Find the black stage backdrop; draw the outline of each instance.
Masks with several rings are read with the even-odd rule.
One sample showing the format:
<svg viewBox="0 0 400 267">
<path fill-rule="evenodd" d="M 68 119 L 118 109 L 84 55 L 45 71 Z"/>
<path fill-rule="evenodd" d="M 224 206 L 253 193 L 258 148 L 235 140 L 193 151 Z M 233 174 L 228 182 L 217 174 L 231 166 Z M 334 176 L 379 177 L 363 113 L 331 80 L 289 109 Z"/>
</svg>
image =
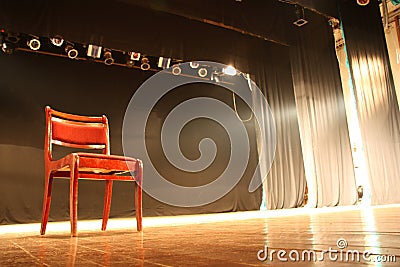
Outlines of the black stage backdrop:
<svg viewBox="0 0 400 267">
<path fill-rule="evenodd" d="M 270 181 L 272 192 L 279 197 L 271 197 L 270 208 L 297 207 L 302 203 L 304 192 L 304 171 L 301 153 L 299 133 L 291 72 L 289 47 L 280 45 L 210 25 L 180 17 L 113 2 L 92 12 L 90 7 L 80 6 L 68 21 L 64 9 L 46 1 L 25 1 L 25 6 L 19 3 L 18 7 L 3 6 L 0 23 L 8 29 L 21 32 L 41 34 L 60 34 L 77 41 L 90 43 L 94 39 L 102 39 L 105 46 L 118 49 L 143 51 L 151 55 L 170 56 L 187 60 L 210 60 L 234 65 L 241 70 L 255 74 L 255 80 L 266 94 L 277 119 L 278 132 L 277 161 L 271 173 L 275 180 Z M 122 154 L 121 131 L 125 108 L 135 91 L 152 73 L 85 61 L 77 61 L 17 51 L 11 56 L 0 54 L 1 79 L 0 84 L 0 121 L 2 128 L 0 135 L 0 207 L 0 223 L 35 222 L 40 221 L 43 192 L 43 163 L 44 107 L 49 104 L 54 108 L 66 112 L 91 115 L 106 114 L 110 119 L 111 153 Z M 256 141 L 254 123 L 245 123 L 250 136 L 251 152 L 250 160 L 245 173 L 238 185 L 222 199 L 208 205 L 196 208 L 179 208 L 166 205 L 144 195 L 144 216 L 218 212 L 259 209 L 261 201 L 261 187 L 253 193 L 248 193 L 248 186 L 257 162 Z M 232 97 L 230 93 L 216 86 L 195 85 L 185 88 L 181 88 L 166 96 L 153 111 L 147 138 L 158 141 L 161 120 L 170 109 L 180 101 L 197 96 L 207 96 L 219 99 L 232 106 Z M 213 138 L 222 151 L 230 149 L 227 137 L 219 126 L 212 122 L 201 120 L 182 132 L 183 150 L 195 158 L 198 150 L 193 150 L 193 143 L 204 137 Z M 79 219 L 101 218 L 104 187 L 102 182 L 81 181 L 79 191 Z M 126 183 L 115 183 L 110 217 L 133 216 L 133 185 Z M 54 183 L 52 206 L 50 220 L 68 220 L 68 180 L 57 179 Z M 155 141 L 150 148 L 155 162 L 159 162 L 165 172 L 178 175 L 174 178 L 178 182 L 186 182 L 170 164 L 166 164 L 161 149 Z M 225 167 L 227 159 L 222 153 L 209 169 L 210 177 Z M 295 27 L 287 20 L 288 27 Z M 31 14 L 26 17 L 21 17 L 24 13 Z"/>
</svg>

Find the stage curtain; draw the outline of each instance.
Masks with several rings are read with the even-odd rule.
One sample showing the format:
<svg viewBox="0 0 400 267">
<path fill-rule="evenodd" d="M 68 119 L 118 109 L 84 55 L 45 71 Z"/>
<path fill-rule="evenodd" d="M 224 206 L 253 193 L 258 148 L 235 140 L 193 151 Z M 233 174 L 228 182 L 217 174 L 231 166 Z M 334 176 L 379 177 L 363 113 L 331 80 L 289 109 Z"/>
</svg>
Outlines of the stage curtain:
<svg viewBox="0 0 400 267">
<path fill-rule="evenodd" d="M 371 204 L 379 204 L 400 203 L 400 166 L 399 162 L 400 148 L 400 117 L 390 65 L 379 8 L 378 0 L 371 0 L 370 4 L 364 7 L 359 6 L 353 1 L 340 1 L 340 7 L 341 19 L 342 23 L 353 88 L 355 94 L 357 110 L 368 173 L 371 198 Z"/>
<path fill-rule="evenodd" d="M 275 121 L 266 120 L 264 125 L 260 129 L 270 142 L 270 135 L 273 134 L 271 130 L 272 123 L 275 123 L 276 131 L 276 148 L 274 156 L 269 149 L 270 143 L 263 144 L 259 134 L 257 140 L 259 149 L 264 149 L 260 162 L 261 177 L 265 178 L 263 182 L 263 191 L 265 204 L 264 208 L 269 209 L 296 208 L 302 205 L 304 198 L 306 183 L 297 115 L 290 66 L 289 47 L 281 47 L 279 53 L 276 53 L 275 59 L 270 55 L 259 63 L 253 62 L 251 69 L 255 77 L 255 81 L 265 96 L 271 109 Z M 264 114 L 268 113 L 268 108 L 260 101 L 261 97 L 253 89 L 253 98 L 255 110 L 259 109 L 263 110 Z M 269 157 L 274 157 L 271 167 L 269 164 Z M 263 62 L 274 62 L 274 64 L 266 64 Z M 261 54 L 255 55 L 261 58 Z"/>
<path fill-rule="evenodd" d="M 315 14 L 309 14 L 310 24 L 306 25 L 298 32 L 296 45 L 291 46 L 292 70 L 300 128 L 304 162 L 308 188 L 308 206 L 317 207 L 355 204 L 357 199 L 356 192 L 356 186 L 346 114 L 338 64 L 335 54 L 335 48 L 332 30 L 326 18 Z"/>
</svg>

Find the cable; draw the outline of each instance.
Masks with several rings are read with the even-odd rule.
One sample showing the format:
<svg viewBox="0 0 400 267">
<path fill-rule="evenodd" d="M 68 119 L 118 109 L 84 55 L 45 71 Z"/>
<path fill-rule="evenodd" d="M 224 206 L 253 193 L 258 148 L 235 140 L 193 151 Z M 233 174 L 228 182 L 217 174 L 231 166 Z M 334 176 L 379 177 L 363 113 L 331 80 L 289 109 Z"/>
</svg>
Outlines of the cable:
<svg viewBox="0 0 400 267">
<path fill-rule="evenodd" d="M 236 93 L 232 92 L 232 97 L 234 109 L 237 116 L 242 122 L 246 122 L 250 121 L 253 117 L 253 112 L 251 112 L 251 114 L 249 118 L 244 120 L 242 119 L 238 113 L 236 103 L 236 99 L 235 94 Z M 247 74 L 246 75 L 245 79 L 246 77 L 249 87 L 250 91 L 252 91 L 250 76 L 251 75 Z"/>
</svg>

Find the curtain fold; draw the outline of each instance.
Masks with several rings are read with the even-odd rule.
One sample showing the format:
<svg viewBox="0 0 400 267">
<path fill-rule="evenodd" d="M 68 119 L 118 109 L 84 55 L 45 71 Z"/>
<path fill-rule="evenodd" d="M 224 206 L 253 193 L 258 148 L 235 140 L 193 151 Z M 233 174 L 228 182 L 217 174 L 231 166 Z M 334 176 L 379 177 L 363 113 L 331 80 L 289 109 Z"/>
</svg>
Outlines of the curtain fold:
<svg viewBox="0 0 400 267">
<path fill-rule="evenodd" d="M 275 121 L 269 121 L 259 130 L 264 131 L 264 135 L 268 137 L 271 133 L 271 127 L 270 123 L 275 123 L 276 131 L 276 149 L 274 155 L 268 154 L 270 151 L 264 151 L 266 157 L 275 156 L 271 166 L 265 166 L 266 161 L 261 159 L 260 165 L 261 177 L 265 178 L 263 182 L 264 196 L 265 204 L 267 209 L 271 209 L 294 208 L 302 205 L 304 198 L 306 184 L 299 132 L 298 121 L 291 74 L 289 52 L 289 48 L 285 47 L 281 47 L 280 52 L 275 54 L 280 58 L 265 57 L 265 62 L 274 62 L 274 64 L 253 64 L 253 73 L 255 77 L 255 82 L 266 97 Z M 261 98 L 253 95 L 254 104 L 265 111 L 266 107 L 256 101 Z M 268 144 L 261 146 L 268 149 Z M 259 149 L 261 139 L 258 139 Z"/>
<path fill-rule="evenodd" d="M 355 97 L 367 168 L 369 181 L 371 204 L 381 204 L 400 203 L 400 165 L 399 158 L 400 152 L 400 117 L 385 39 L 378 2 L 377 0 L 371 0 L 370 4 L 364 7 L 360 7 L 354 1 L 340 1 L 340 10 L 347 54 Z"/>
<path fill-rule="evenodd" d="M 292 69 L 297 108 L 298 112 L 303 153 L 308 189 L 308 206 L 315 207 L 346 205 L 356 204 L 357 199 L 355 178 L 343 95 L 338 64 L 335 54 L 334 38 L 331 27 L 325 17 L 313 14 L 311 18 L 313 25 L 306 25 L 298 32 L 296 45 L 291 47 Z"/>
</svg>

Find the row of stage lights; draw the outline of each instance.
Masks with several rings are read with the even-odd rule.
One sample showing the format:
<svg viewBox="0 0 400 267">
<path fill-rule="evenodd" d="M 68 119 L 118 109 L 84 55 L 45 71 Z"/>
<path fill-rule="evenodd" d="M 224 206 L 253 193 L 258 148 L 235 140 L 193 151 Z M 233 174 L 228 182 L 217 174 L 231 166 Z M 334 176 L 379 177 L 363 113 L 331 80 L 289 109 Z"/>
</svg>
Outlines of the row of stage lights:
<svg viewBox="0 0 400 267">
<path fill-rule="evenodd" d="M 0 40 L 1 50 L 6 54 L 12 54 L 17 50 L 28 51 L 59 56 L 63 56 L 72 59 L 81 59 L 79 60 L 89 59 L 97 61 L 102 61 L 107 65 L 114 65 L 112 64 L 124 65 L 131 67 L 136 66 L 139 61 L 141 70 L 149 70 L 151 67 L 149 57 L 137 52 L 128 52 L 104 48 L 102 46 L 93 44 L 80 44 L 67 41 L 59 36 L 51 37 L 49 38 L 23 34 L 6 33 L 2 29 Z"/>
<path fill-rule="evenodd" d="M 11 55 L 16 50 L 46 54 L 57 56 L 67 57 L 71 59 L 89 60 L 93 60 L 97 62 L 102 62 L 107 65 L 116 65 L 134 68 L 139 68 L 142 70 L 154 70 L 165 69 L 171 67 L 171 73 L 174 75 L 182 75 L 182 70 L 179 65 L 183 60 L 161 57 L 148 56 L 141 53 L 132 51 L 128 52 L 124 51 L 106 48 L 93 44 L 80 44 L 67 41 L 60 36 L 56 36 L 48 38 L 24 34 L 7 33 L 1 29 L 0 43 L 1 49 L 5 54 Z M 196 75 L 200 78 L 213 80 L 219 83 L 221 75 L 228 75 L 233 76 L 238 74 L 235 68 L 231 66 L 226 67 L 221 71 L 214 70 L 205 65 L 202 65 L 196 62 L 190 62 L 190 67 L 194 70 Z"/>
</svg>

